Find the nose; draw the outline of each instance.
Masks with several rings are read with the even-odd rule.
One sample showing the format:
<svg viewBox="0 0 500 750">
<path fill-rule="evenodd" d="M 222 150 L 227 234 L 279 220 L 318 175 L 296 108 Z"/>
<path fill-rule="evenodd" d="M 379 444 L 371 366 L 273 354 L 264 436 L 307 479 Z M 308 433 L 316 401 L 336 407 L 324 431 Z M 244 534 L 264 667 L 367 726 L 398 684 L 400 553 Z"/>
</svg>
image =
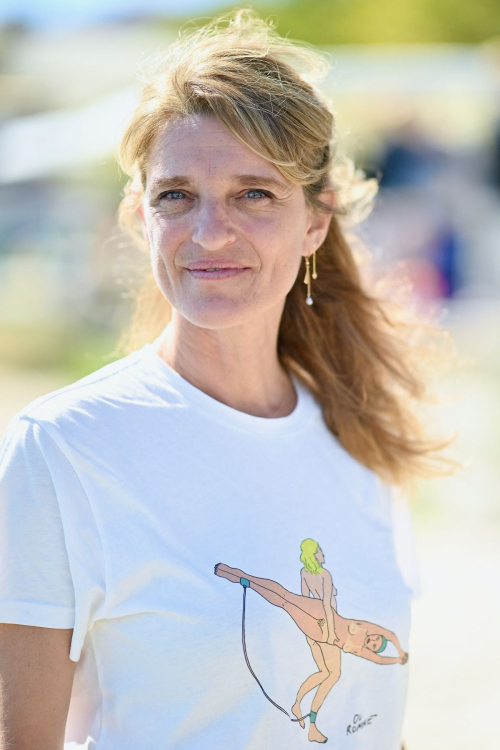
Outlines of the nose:
<svg viewBox="0 0 500 750">
<path fill-rule="evenodd" d="M 200 209 L 196 217 L 196 224 L 192 236 L 192 241 L 198 245 L 209 251 L 215 251 L 225 247 L 235 241 L 236 234 L 231 224 L 223 207 L 214 201 L 210 202 L 206 202 Z"/>
</svg>

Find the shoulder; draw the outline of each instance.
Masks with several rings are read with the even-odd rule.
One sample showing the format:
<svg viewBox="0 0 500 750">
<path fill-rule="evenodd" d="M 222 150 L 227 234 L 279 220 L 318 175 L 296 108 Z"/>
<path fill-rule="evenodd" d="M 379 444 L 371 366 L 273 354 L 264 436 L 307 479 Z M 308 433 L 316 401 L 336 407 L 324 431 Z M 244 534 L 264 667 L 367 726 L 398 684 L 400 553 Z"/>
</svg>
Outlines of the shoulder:
<svg viewBox="0 0 500 750">
<path fill-rule="evenodd" d="M 346 641 L 346 642 L 342 648 L 343 651 L 349 653 L 360 656 L 362 654 L 363 648 L 361 648 L 349 641 Z"/>
<path fill-rule="evenodd" d="M 70 432 L 76 428 L 86 426 L 92 428 L 97 420 L 114 411 L 140 392 L 141 381 L 134 372 L 140 352 L 136 351 L 128 355 L 106 365 L 74 382 L 47 393 L 33 400 L 14 415 L 8 426 L 25 422 L 38 425 L 45 428 L 50 432 L 51 427 Z"/>
</svg>

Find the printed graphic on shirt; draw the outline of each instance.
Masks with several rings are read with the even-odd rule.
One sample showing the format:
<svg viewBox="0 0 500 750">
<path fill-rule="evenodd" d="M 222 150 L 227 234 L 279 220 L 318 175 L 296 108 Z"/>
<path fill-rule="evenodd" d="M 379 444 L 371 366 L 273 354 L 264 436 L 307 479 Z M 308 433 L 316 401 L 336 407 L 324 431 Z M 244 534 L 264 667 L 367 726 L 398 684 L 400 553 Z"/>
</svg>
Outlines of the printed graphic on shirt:
<svg viewBox="0 0 500 750">
<path fill-rule="evenodd" d="M 244 587 L 244 602 L 247 588 L 251 588 L 270 603 L 285 610 L 305 636 L 318 670 L 304 680 L 298 690 L 296 700 L 291 710 L 301 727 L 305 728 L 304 719 L 310 716 L 308 739 L 313 742 L 326 743 L 328 738 L 316 728 L 316 716 L 333 686 L 339 681 L 341 674 L 341 652 L 350 653 L 382 665 L 405 664 L 409 654 L 404 652 L 395 633 L 374 623 L 346 618 L 337 613 L 336 596 L 337 592 L 330 573 L 323 565 L 325 558 L 318 541 L 308 538 L 300 544 L 301 553 L 300 559 L 304 566 L 301 570 L 301 594 L 292 593 L 274 580 L 254 576 L 220 562 L 214 568 L 215 574 Z M 302 715 L 301 702 L 305 695 L 316 688 L 316 692 L 312 702 L 310 714 Z M 382 656 L 388 642 L 392 642 L 398 651 L 398 657 Z M 288 715 L 286 711 L 272 701 L 261 686 L 262 691 L 274 705 Z"/>
</svg>

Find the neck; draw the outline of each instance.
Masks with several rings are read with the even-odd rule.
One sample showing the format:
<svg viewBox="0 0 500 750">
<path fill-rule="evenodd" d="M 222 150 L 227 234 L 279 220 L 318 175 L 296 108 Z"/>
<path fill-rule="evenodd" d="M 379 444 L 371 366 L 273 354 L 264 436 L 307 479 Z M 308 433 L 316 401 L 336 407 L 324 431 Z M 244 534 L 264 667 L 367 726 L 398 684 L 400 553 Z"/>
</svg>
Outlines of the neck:
<svg viewBox="0 0 500 750">
<path fill-rule="evenodd" d="M 222 329 L 209 329 L 194 325 L 178 314 L 174 308 L 172 319 L 157 341 L 156 346 L 157 351 L 164 361 L 184 378 L 211 397 L 237 410 L 256 416 L 268 418 L 286 416 L 294 410 L 297 399 L 291 379 L 279 362 L 277 352 L 278 318 L 272 327 L 267 317 L 264 325 L 259 328 L 254 323 Z"/>
</svg>

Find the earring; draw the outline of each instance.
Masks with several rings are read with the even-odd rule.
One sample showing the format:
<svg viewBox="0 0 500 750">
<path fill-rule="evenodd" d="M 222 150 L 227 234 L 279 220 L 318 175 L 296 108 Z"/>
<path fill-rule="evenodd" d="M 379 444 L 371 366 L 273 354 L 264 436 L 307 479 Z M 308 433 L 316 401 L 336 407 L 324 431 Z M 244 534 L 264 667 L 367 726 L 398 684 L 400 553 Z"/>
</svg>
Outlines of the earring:
<svg viewBox="0 0 500 750">
<path fill-rule="evenodd" d="M 306 270 L 304 281 L 307 285 L 307 291 L 306 304 L 310 306 L 314 303 L 311 294 L 311 282 L 310 265 L 309 256 L 305 256 Z M 317 279 L 316 260 L 316 249 L 313 254 L 313 265 L 312 278 Z"/>
</svg>

